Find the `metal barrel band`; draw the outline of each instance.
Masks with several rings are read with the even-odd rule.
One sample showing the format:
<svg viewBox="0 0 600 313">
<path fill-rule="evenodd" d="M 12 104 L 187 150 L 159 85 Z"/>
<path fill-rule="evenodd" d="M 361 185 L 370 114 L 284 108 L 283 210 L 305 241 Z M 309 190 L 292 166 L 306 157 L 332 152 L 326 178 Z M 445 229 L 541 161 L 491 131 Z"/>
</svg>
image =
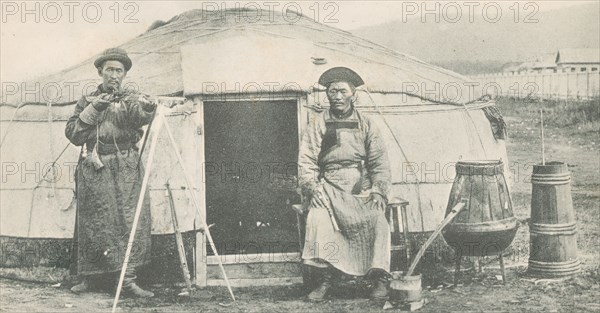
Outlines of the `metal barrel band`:
<svg viewBox="0 0 600 313">
<path fill-rule="evenodd" d="M 556 276 L 570 275 L 579 272 L 581 269 L 580 263 L 578 259 L 566 261 L 560 262 L 546 262 L 533 260 L 529 260 L 528 269 L 529 273 L 538 273 L 546 275 L 548 274 Z"/>
<path fill-rule="evenodd" d="M 577 231 L 575 223 L 554 224 L 529 223 L 530 233 L 534 233 L 537 235 L 571 235 L 576 234 Z"/>
<path fill-rule="evenodd" d="M 564 261 L 553 262 L 543 261 L 531 260 L 528 262 L 536 266 L 548 268 L 560 268 L 574 266 L 580 266 L 580 260 L 576 258 L 575 258 Z"/>
<path fill-rule="evenodd" d="M 503 174 L 503 170 L 502 166 L 497 164 L 491 165 L 476 165 L 456 164 L 456 173 L 463 175 L 479 175 L 494 176 L 498 175 Z"/>
<path fill-rule="evenodd" d="M 566 172 L 562 173 L 549 173 L 551 174 L 543 173 L 533 173 L 532 176 L 533 177 L 545 178 L 550 179 L 567 179 L 571 177 L 570 172 Z"/>
<path fill-rule="evenodd" d="M 532 183 L 534 183 L 540 185 L 556 185 L 567 184 L 571 182 L 571 178 L 569 173 L 567 173 L 563 175 L 551 174 L 533 174 L 531 179 Z"/>
<path fill-rule="evenodd" d="M 546 181 L 548 180 L 540 181 L 532 179 L 532 183 L 536 184 L 537 185 L 547 185 L 545 186 L 554 185 L 554 186 L 561 185 L 566 185 L 570 184 L 571 181 L 570 180 L 560 181 Z"/>
<path fill-rule="evenodd" d="M 518 219 L 515 217 L 505 219 L 496 221 L 483 222 L 477 223 L 451 223 L 446 227 L 446 231 L 475 233 L 479 232 L 484 233 L 491 231 L 502 231 L 510 229 L 517 227 L 518 223 Z"/>
</svg>

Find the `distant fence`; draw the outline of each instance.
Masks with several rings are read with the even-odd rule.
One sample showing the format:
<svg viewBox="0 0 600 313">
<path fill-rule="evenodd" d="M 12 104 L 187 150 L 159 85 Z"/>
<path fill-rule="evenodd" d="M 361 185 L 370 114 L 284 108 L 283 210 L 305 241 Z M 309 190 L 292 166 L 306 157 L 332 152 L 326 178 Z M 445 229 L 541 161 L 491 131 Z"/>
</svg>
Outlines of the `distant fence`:
<svg viewBox="0 0 600 313">
<path fill-rule="evenodd" d="M 471 77 L 474 81 L 478 82 L 485 92 L 493 96 L 503 96 L 519 98 L 550 99 L 589 100 L 600 96 L 600 72 L 594 71 L 595 72 L 559 73 L 523 73 L 519 74 L 503 73 L 485 74 L 475 75 Z"/>
</svg>

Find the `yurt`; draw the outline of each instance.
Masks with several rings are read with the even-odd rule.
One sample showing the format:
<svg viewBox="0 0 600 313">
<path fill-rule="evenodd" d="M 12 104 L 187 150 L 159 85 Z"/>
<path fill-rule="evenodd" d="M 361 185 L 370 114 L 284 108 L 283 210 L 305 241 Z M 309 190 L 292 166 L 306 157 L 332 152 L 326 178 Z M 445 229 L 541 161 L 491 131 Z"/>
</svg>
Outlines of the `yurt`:
<svg viewBox="0 0 600 313">
<path fill-rule="evenodd" d="M 462 160 L 507 159 L 502 127 L 492 101 L 480 95 L 479 89 L 465 77 L 313 20 L 297 13 L 239 9 L 219 11 L 192 10 L 153 25 L 150 30 L 119 46 L 128 52 L 134 64 L 125 81 L 127 86 L 148 94 L 161 96 L 165 103 L 175 104 L 165 111 L 166 120 L 173 132 L 187 172 L 193 179 L 193 187 L 188 187 L 168 136 L 160 133 L 149 184 L 155 242 L 164 241 L 174 232 L 165 194 L 166 182 L 172 187 L 180 229 L 186 234 L 189 263 L 193 265 L 198 286 L 223 284 L 222 276 L 216 264 L 221 260 L 234 286 L 297 282 L 301 279 L 299 218 L 290 207 L 301 202 L 297 189 L 297 158 L 300 139 L 311 114 L 329 108 L 324 89 L 316 83 L 323 71 L 336 66 L 350 67 L 362 76 L 366 84 L 359 89 L 357 109 L 371 117 L 379 127 L 387 144 L 393 172 L 393 195 L 407 200 L 408 232 L 412 234 L 430 233 L 443 218 L 454 177 L 454 162 Z M 57 264 L 67 266 L 75 216 L 75 190 L 73 174 L 81 148 L 70 145 L 64 134 L 65 125 L 79 97 L 95 89 L 100 82 L 93 65 L 94 58 L 38 80 L 5 87 L 0 114 L 2 178 L 0 197 L 0 237 L 3 249 L 2 266 Z M 177 264 L 174 244 L 154 250 L 156 259 L 171 258 Z M 220 256 L 218 261 L 202 232 L 195 230 L 207 223 Z M 197 213 L 187 189 L 192 188 L 201 206 Z"/>
</svg>

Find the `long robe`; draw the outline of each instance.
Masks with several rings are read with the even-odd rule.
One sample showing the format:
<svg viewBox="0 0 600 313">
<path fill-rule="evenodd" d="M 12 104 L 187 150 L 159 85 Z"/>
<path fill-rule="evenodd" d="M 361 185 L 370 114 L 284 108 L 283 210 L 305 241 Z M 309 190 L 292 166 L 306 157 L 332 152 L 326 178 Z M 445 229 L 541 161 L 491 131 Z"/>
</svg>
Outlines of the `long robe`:
<svg viewBox="0 0 600 313">
<path fill-rule="evenodd" d="M 149 123 L 153 117 L 153 111 L 146 112 L 139 101 L 139 94 L 132 92 L 122 92 L 118 100 L 111 103 L 105 111 L 97 111 L 84 96 L 79 100 L 73 114 L 67 122 L 65 133 L 68 139 L 76 146 L 84 146 L 76 169 L 75 180 L 76 186 L 77 208 L 73 255 L 72 274 L 83 275 L 99 274 L 120 271 L 122 265 L 140 191 L 143 171 L 138 164 L 139 153 L 136 145 L 143 135 L 142 126 Z M 146 193 L 128 266 L 133 268 L 150 262 L 151 243 L 151 222 L 149 198 Z M 93 150 L 98 141 L 97 156 L 103 167 L 98 169 Z M 96 96 L 102 93 L 101 85 L 89 96 Z"/>
<path fill-rule="evenodd" d="M 349 116 L 337 118 L 329 111 L 313 115 L 302 140 L 299 156 L 300 184 L 304 199 L 308 202 L 319 187 L 324 191 L 327 207 L 317 206 L 308 207 L 305 241 L 302 257 L 305 264 L 319 267 L 332 266 L 350 275 L 360 276 L 368 274 L 370 270 L 377 269 L 389 272 L 390 252 L 390 236 L 388 223 L 383 213 L 366 204 L 369 194 L 375 192 L 387 198 L 391 183 L 391 173 L 386 149 L 377 128 L 367 117 L 353 109 Z M 333 219 L 338 226 L 339 231 L 335 231 Z"/>
</svg>

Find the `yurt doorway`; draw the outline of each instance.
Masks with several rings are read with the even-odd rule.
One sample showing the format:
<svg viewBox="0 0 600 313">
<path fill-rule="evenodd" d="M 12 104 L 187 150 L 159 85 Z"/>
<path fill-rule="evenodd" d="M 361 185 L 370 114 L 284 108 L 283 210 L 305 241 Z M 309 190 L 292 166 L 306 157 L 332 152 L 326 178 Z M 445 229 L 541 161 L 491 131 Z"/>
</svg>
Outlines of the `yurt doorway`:
<svg viewBox="0 0 600 313">
<path fill-rule="evenodd" d="M 299 252 L 298 236 L 295 213 L 289 208 L 289 203 L 299 203 L 299 196 L 295 193 L 297 174 L 298 136 L 297 101 L 291 100 L 276 101 L 204 101 L 205 159 L 205 173 L 207 224 L 212 224 L 211 233 L 219 253 L 245 255 Z M 209 246 L 208 255 L 213 254 Z"/>
</svg>

